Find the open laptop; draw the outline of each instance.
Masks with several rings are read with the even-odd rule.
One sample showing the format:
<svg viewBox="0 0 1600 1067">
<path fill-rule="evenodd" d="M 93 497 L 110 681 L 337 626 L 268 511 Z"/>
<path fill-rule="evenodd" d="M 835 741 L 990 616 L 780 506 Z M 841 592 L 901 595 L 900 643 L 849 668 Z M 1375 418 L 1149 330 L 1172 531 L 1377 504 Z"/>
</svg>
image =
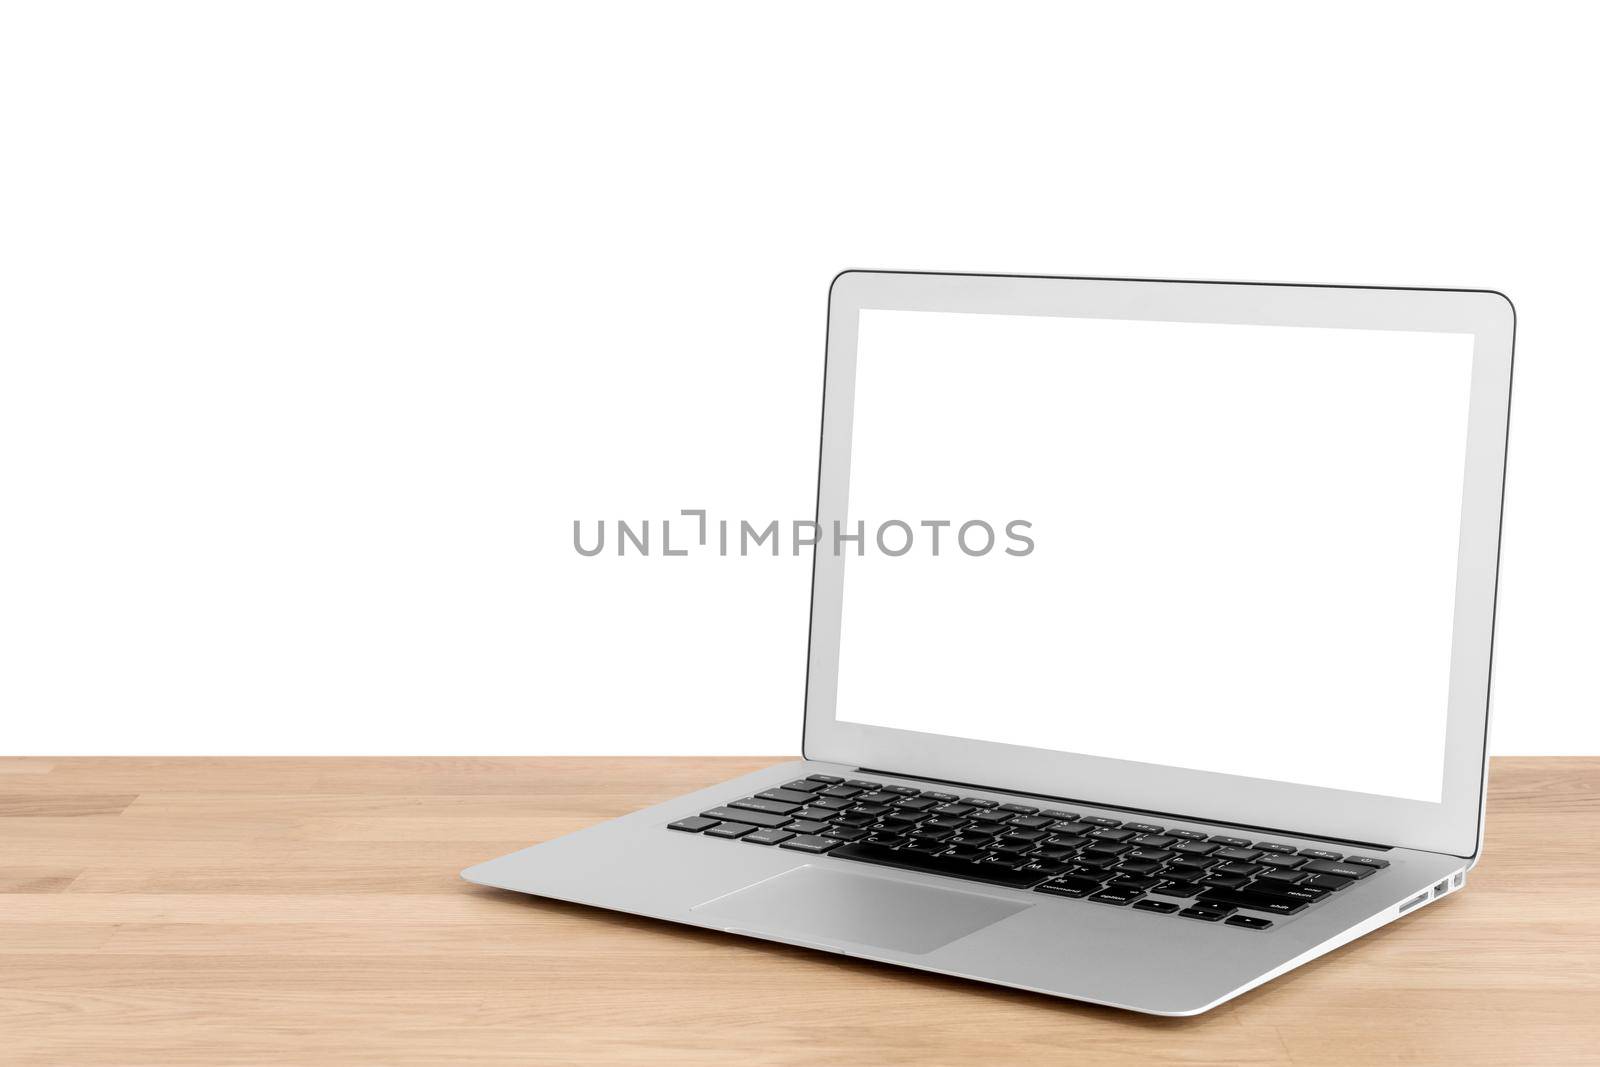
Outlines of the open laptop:
<svg viewBox="0 0 1600 1067">
<path fill-rule="evenodd" d="M 802 757 L 467 869 L 476 883 L 1153 1014 L 1194 1015 L 1460 889 L 1482 846 L 1493 622 L 1515 312 L 1503 295 L 1481 291 L 845 271 L 831 286 Z"/>
</svg>

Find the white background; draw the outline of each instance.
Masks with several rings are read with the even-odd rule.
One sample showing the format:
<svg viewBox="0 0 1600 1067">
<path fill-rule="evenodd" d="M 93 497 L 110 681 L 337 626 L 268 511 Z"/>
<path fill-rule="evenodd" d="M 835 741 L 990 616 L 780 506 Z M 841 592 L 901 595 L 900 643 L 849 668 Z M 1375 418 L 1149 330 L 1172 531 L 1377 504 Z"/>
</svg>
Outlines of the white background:
<svg viewBox="0 0 1600 1067">
<path fill-rule="evenodd" d="M 858 4 L 58 3 L 0 7 L 0 745 L 6 752 L 321 753 L 796 752 L 798 748 L 808 569 L 798 558 L 580 559 L 570 546 L 573 518 L 655 517 L 698 506 L 731 518 L 805 517 L 813 501 L 826 284 L 841 267 L 874 267 L 1497 287 L 1520 311 L 1497 679 L 1497 752 L 1600 752 L 1599 396 L 1595 16 L 1577 4 Z"/>
<path fill-rule="evenodd" d="M 836 717 L 841 720 L 1420 800 L 1440 801 L 1473 345 L 1472 335 L 862 310 L 857 345 L 848 515 L 875 531 L 886 518 L 950 520 L 937 557 L 923 528 L 903 555 L 846 555 Z M 1002 531 L 1021 516 L 1034 543 L 1026 556 L 1003 534 L 989 553 L 980 529 L 959 549 L 959 526 L 977 518 Z"/>
</svg>

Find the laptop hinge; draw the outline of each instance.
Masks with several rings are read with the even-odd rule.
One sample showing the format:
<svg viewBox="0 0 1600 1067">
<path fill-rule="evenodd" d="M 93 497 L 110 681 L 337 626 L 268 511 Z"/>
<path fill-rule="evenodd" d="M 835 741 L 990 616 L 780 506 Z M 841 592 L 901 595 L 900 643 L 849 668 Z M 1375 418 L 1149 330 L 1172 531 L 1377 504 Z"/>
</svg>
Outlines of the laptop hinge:
<svg viewBox="0 0 1600 1067">
<path fill-rule="evenodd" d="M 1111 804 L 1084 797 L 1072 797 L 1037 793 L 1006 787 L 934 778 L 879 768 L 858 767 L 858 771 L 869 774 L 879 774 L 942 785 L 981 790 L 1050 801 L 1073 803 L 1141 815 L 1159 816 L 1220 826 L 1282 834 L 1288 836 L 1374 850 L 1390 851 L 1398 846 L 1336 837 L 1318 833 L 1309 833 L 1289 828 L 1243 823 L 1192 814 L 1133 807 L 1123 804 Z"/>
</svg>

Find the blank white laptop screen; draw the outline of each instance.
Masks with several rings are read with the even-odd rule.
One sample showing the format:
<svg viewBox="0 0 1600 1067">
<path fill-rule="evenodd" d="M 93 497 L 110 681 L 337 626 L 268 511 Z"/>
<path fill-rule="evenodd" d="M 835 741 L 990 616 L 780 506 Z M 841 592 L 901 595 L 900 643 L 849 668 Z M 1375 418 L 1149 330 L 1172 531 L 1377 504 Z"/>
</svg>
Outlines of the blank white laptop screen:
<svg viewBox="0 0 1600 1067">
<path fill-rule="evenodd" d="M 865 545 L 846 544 L 837 716 L 838 720 L 1439 803 L 1441 799 L 1450 655 L 1473 337 L 1460 334 L 975 314 L 861 310 L 846 533 L 864 522 Z M 895 557 L 880 551 L 873 533 L 893 519 L 912 528 L 912 549 Z M 960 525 L 974 519 L 995 529 L 994 548 L 971 556 L 955 540 Z M 985 547 L 982 527 L 969 528 L 967 548 Z M 884 541 L 895 552 L 907 538 L 893 526 Z"/>
</svg>

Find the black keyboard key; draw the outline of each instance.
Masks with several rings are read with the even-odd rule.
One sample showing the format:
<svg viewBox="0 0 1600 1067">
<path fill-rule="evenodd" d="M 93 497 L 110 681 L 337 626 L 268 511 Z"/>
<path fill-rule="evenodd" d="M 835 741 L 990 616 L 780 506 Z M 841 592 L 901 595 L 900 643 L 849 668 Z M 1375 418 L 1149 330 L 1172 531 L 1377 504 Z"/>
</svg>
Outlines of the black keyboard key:
<svg viewBox="0 0 1600 1067">
<path fill-rule="evenodd" d="M 871 814 L 849 811 L 840 813 L 832 822 L 837 826 L 854 827 L 858 828 L 872 825 L 877 819 Z"/>
<path fill-rule="evenodd" d="M 959 798 L 954 794 L 943 792 L 925 791 L 922 795 L 938 802 L 954 802 Z"/>
<path fill-rule="evenodd" d="M 1317 849 L 1301 849 L 1298 855 L 1320 860 L 1336 862 L 1342 860 L 1343 856 L 1339 853 Z"/>
<path fill-rule="evenodd" d="M 1064 862 L 1045 859 L 1038 857 L 1026 857 L 1031 861 L 1024 864 L 1020 869 L 1032 872 L 1037 872 L 1052 876 L 1064 873 L 1071 868 L 1071 864 Z"/>
<path fill-rule="evenodd" d="M 987 846 L 994 838 L 992 834 L 982 833 L 974 833 L 969 831 L 960 833 L 950 840 L 952 845 L 967 847 L 980 847 Z"/>
<path fill-rule="evenodd" d="M 787 816 L 799 809 L 800 804 L 769 800 L 765 800 L 752 797 L 733 801 L 727 806 L 736 809 L 767 813 L 773 815 Z"/>
<path fill-rule="evenodd" d="M 1263 854 L 1256 850 L 1234 847 L 1225 847 L 1215 852 L 1214 857 L 1222 860 L 1242 862 L 1254 862 Z"/>
<path fill-rule="evenodd" d="M 742 836 L 742 840 L 748 843 L 754 843 L 762 845 L 776 845 L 797 835 L 786 830 L 768 829 L 760 829 Z"/>
<path fill-rule="evenodd" d="M 1389 861 L 1379 859 L 1371 857 L 1359 856 L 1346 856 L 1343 862 L 1347 864 L 1371 867 L 1375 869 L 1383 869 L 1389 866 Z"/>
<path fill-rule="evenodd" d="M 1001 804 L 998 810 L 1010 812 L 1014 814 L 1027 816 L 1037 814 L 1039 809 L 1030 806 L 1015 804 Z"/>
<path fill-rule="evenodd" d="M 1106 857 L 1116 857 L 1131 850 L 1131 846 L 1107 842 L 1091 841 L 1082 851 L 1085 856 Z"/>
<path fill-rule="evenodd" d="M 889 805 L 872 802 L 858 802 L 850 811 L 874 817 L 882 815 L 892 810 Z"/>
<path fill-rule="evenodd" d="M 705 836 L 734 839 L 755 831 L 758 827 L 745 823 L 723 821 L 705 831 Z"/>
<path fill-rule="evenodd" d="M 1308 906 L 1306 902 L 1256 891 L 1209 888 L 1204 890 L 1199 899 L 1203 901 L 1283 915 L 1293 915 Z"/>
<path fill-rule="evenodd" d="M 1159 834 L 1146 834 L 1136 839 L 1136 843 L 1143 847 L 1166 849 L 1179 840 L 1169 835 Z"/>
<path fill-rule="evenodd" d="M 1085 852 L 1078 855 L 1075 861 L 1079 866 L 1088 869 L 1105 868 L 1110 866 L 1116 862 L 1116 857 L 1112 855 Z"/>
<path fill-rule="evenodd" d="M 1056 834 L 1078 836 L 1086 836 L 1096 828 L 1080 820 L 1069 822 L 1057 821 L 1051 827 L 1052 832 Z"/>
<path fill-rule="evenodd" d="M 1205 864 L 1175 862 L 1168 865 L 1165 869 L 1171 878 L 1197 880 L 1205 876 L 1207 869 Z"/>
<path fill-rule="evenodd" d="M 960 798 L 961 803 L 980 809 L 992 809 L 998 807 L 998 802 L 979 798 L 967 797 Z"/>
<path fill-rule="evenodd" d="M 770 789 L 757 794 L 756 798 L 790 804 L 803 805 L 810 803 L 811 795 L 806 792 L 784 789 Z"/>
<path fill-rule="evenodd" d="M 1106 817 L 1094 816 L 1081 816 L 1078 821 L 1094 826 L 1106 828 L 1114 828 L 1121 825 L 1120 821 Z"/>
<path fill-rule="evenodd" d="M 704 830 L 716 825 L 718 820 L 704 817 L 689 817 L 669 824 L 670 829 L 694 833 Z"/>
<path fill-rule="evenodd" d="M 810 853 L 826 853 L 841 847 L 857 847 L 847 846 L 841 841 L 821 836 L 801 835 L 781 843 L 777 847 Z"/>
<path fill-rule="evenodd" d="M 1088 838 L 1074 835 L 1062 835 L 1052 830 L 1052 835 L 1048 838 L 1046 843 L 1052 846 L 1064 847 L 1076 849 L 1089 843 Z"/>
<path fill-rule="evenodd" d="M 1239 848 L 1248 848 L 1251 844 L 1251 840 L 1228 836 L 1214 835 L 1209 838 L 1210 840 L 1219 844 Z"/>
<path fill-rule="evenodd" d="M 886 785 L 882 787 L 884 792 L 894 793 L 903 796 L 916 796 L 920 794 L 920 790 L 902 785 Z"/>
<path fill-rule="evenodd" d="M 1190 880 L 1168 878 L 1160 882 L 1150 891 L 1163 895 L 1182 898 L 1191 898 L 1197 895 L 1202 889 L 1198 882 Z"/>
<path fill-rule="evenodd" d="M 787 824 L 785 828 L 797 834 L 819 834 L 828 828 L 830 824 L 826 822 L 810 820 L 797 819 Z"/>
<path fill-rule="evenodd" d="M 925 828 L 944 829 L 952 831 L 960 830 L 966 825 L 964 820 L 944 817 L 926 819 L 921 825 Z"/>
<path fill-rule="evenodd" d="M 1136 843 L 1134 847 L 1124 854 L 1125 860 L 1146 860 L 1158 862 L 1164 862 L 1177 855 L 1168 849 L 1150 847 L 1141 842 Z"/>
<path fill-rule="evenodd" d="M 1043 817 L 1055 820 L 1072 821 L 1079 819 L 1079 814 L 1057 809 L 1045 809 L 1038 814 Z"/>
<path fill-rule="evenodd" d="M 997 854 L 1008 855 L 1021 855 L 1031 849 L 1031 843 L 1023 841 L 1015 841 L 1007 839 L 1003 839 L 990 846 L 990 851 Z"/>
<path fill-rule="evenodd" d="M 1013 823 L 1005 828 L 1004 837 L 1009 840 L 1016 840 L 1036 843 L 1045 840 L 1047 835 L 1044 831 L 1035 829 L 1018 829 L 1017 824 Z"/>
<path fill-rule="evenodd" d="M 751 810 L 742 810 L 729 807 L 720 807 L 701 812 L 702 817 L 727 822 L 741 822 L 755 827 L 772 828 L 784 826 L 792 821 L 788 816 Z"/>
<path fill-rule="evenodd" d="M 944 841 L 952 837 L 954 832 L 947 828 L 925 825 L 911 832 L 912 838 L 921 840 Z"/>
<path fill-rule="evenodd" d="M 980 859 L 977 864 L 981 868 L 1003 868 L 1009 870 L 1016 870 L 1028 865 L 1027 859 L 1019 855 L 991 853 Z"/>
<path fill-rule="evenodd" d="M 992 825 L 997 826 L 1008 822 L 1012 817 L 1011 813 L 994 810 L 985 810 L 974 813 L 971 817 L 971 822 L 975 825 Z"/>
<path fill-rule="evenodd" d="M 1094 840 L 1117 842 L 1125 842 L 1137 836 L 1135 832 L 1127 829 L 1113 828 L 1097 828 L 1090 833 L 1089 837 Z"/>
<path fill-rule="evenodd" d="M 1187 856 L 1206 856 L 1222 847 L 1214 842 L 1186 840 L 1173 844 L 1172 851 Z"/>
<path fill-rule="evenodd" d="M 864 790 L 877 790 L 883 787 L 881 783 L 859 780 L 848 780 L 843 784 Z"/>
<path fill-rule="evenodd" d="M 1035 887 L 1035 891 L 1049 894 L 1080 898 L 1100 890 L 1100 883 L 1092 879 L 1069 875 L 1057 878 Z"/>
<path fill-rule="evenodd" d="M 1246 877 L 1211 874 L 1201 880 L 1202 885 L 1209 888 L 1235 890 L 1244 887 L 1250 880 Z"/>
<path fill-rule="evenodd" d="M 795 818 L 819 821 L 831 820 L 839 813 L 835 810 L 823 808 L 812 805 L 793 813 Z"/>
<path fill-rule="evenodd" d="M 1195 841 L 1204 841 L 1208 837 L 1205 833 L 1189 830 L 1168 828 L 1165 833 L 1169 836 L 1186 840 Z"/>
<path fill-rule="evenodd" d="M 1227 925 L 1256 930 L 1264 930 L 1270 928 L 1273 924 L 1271 920 L 1251 916 L 1239 915 L 1233 915 L 1224 920 Z"/>
<path fill-rule="evenodd" d="M 1264 868 L 1252 864 L 1239 863 L 1225 863 L 1211 869 L 1211 876 L 1240 877 L 1250 878 L 1256 874 Z"/>
<path fill-rule="evenodd" d="M 1075 849 L 1047 843 L 1036 848 L 1033 854 L 1043 859 L 1054 860 L 1064 859 L 1074 854 Z"/>
<path fill-rule="evenodd" d="M 899 795 L 881 790 L 862 794 L 856 798 L 858 804 L 880 804 L 886 807 L 891 805 L 900 799 Z"/>
<path fill-rule="evenodd" d="M 1285 885 L 1290 885 L 1298 883 L 1306 876 L 1299 872 L 1291 870 L 1280 870 L 1268 869 L 1257 875 L 1257 881 Z"/>
<path fill-rule="evenodd" d="M 1036 830 L 1051 826 L 1054 820 L 1049 819 L 1042 816 L 1025 816 L 1011 820 L 1010 826 Z"/>
<path fill-rule="evenodd" d="M 830 797 L 847 798 L 854 798 L 862 794 L 864 790 L 845 784 L 831 786 L 823 790 L 821 795 Z"/>
<path fill-rule="evenodd" d="M 975 861 L 984 857 L 987 853 L 982 849 L 974 846 L 954 844 L 944 855 L 967 861 Z"/>
<path fill-rule="evenodd" d="M 1129 873 L 1123 873 L 1113 878 L 1110 883 L 1112 887 L 1142 892 L 1150 890 L 1160 883 L 1162 879 Z"/>
<path fill-rule="evenodd" d="M 938 802 L 925 796 L 903 798 L 895 804 L 896 809 L 917 812 L 922 812 L 937 806 Z"/>
<path fill-rule="evenodd" d="M 1137 910 L 1142 910 L 1168 914 L 1178 911 L 1180 905 L 1170 902 L 1145 899 L 1133 902 L 1132 907 Z"/>
<path fill-rule="evenodd" d="M 838 840 L 851 841 L 867 836 L 868 831 L 860 828 L 836 827 L 826 831 L 823 836 Z"/>
<path fill-rule="evenodd" d="M 1121 863 L 1117 865 L 1118 869 L 1131 874 L 1142 875 L 1147 875 L 1157 870 L 1161 865 L 1158 861 L 1131 859 L 1124 857 Z"/>
<path fill-rule="evenodd" d="M 908 830 L 922 820 L 916 813 L 900 812 L 892 812 L 881 817 L 880 824 L 886 827 Z"/>
<path fill-rule="evenodd" d="M 1350 885 L 1354 884 L 1355 880 L 1332 874 L 1315 874 L 1305 879 L 1301 884 L 1331 891 L 1339 891 Z"/>
<path fill-rule="evenodd" d="M 1301 870 L 1312 873 L 1326 875 L 1333 875 L 1353 879 L 1360 879 L 1365 878 L 1375 873 L 1375 869 L 1371 867 L 1339 863 L 1321 860 L 1317 860 L 1306 864 Z"/>
<path fill-rule="evenodd" d="M 1179 912 L 1180 916 L 1206 922 L 1220 922 L 1225 916 L 1221 913 L 1191 907 Z"/>
<path fill-rule="evenodd" d="M 1112 886 L 1102 890 L 1086 898 L 1092 901 L 1119 906 L 1125 906 L 1141 898 L 1145 895 L 1142 890 Z"/>
<path fill-rule="evenodd" d="M 1237 907 L 1233 905 L 1200 899 L 1195 901 L 1191 906 L 1195 909 L 1204 911 L 1223 916 L 1230 915 L 1236 911 Z"/>
<path fill-rule="evenodd" d="M 1280 854 L 1291 855 L 1297 851 L 1293 846 L 1279 843 L 1261 842 L 1256 842 L 1253 847 L 1257 850 L 1264 852 L 1268 852 Z"/>
<path fill-rule="evenodd" d="M 844 798 L 820 796 L 814 799 L 811 806 L 834 811 L 842 810 L 851 806 L 851 801 Z"/>
<path fill-rule="evenodd" d="M 921 838 L 916 838 L 907 842 L 901 847 L 901 851 L 932 855 L 945 851 L 948 846 L 942 842 Z"/>
<path fill-rule="evenodd" d="M 844 779 L 834 776 L 819 774 L 809 775 L 807 779 L 826 785 L 835 785 L 843 783 Z"/>
<path fill-rule="evenodd" d="M 1260 857 L 1258 862 L 1262 865 L 1267 867 L 1285 870 L 1298 868 L 1308 862 L 1306 858 L 1292 855 L 1268 854 Z"/>
<path fill-rule="evenodd" d="M 815 792 L 825 787 L 825 783 L 808 779 L 803 779 L 785 784 L 782 788 L 787 790 L 810 793 Z"/>
<path fill-rule="evenodd" d="M 1163 830 L 1162 826 L 1140 822 L 1125 822 L 1122 827 L 1143 834 L 1160 834 Z"/>
<path fill-rule="evenodd" d="M 966 816 L 977 810 L 970 805 L 959 803 L 946 803 L 934 809 L 936 814 L 955 817 Z"/>
<path fill-rule="evenodd" d="M 1038 872 L 1026 872 L 983 861 L 974 862 L 945 855 L 935 856 L 920 855 L 903 850 L 890 850 L 870 843 L 857 842 L 842 845 L 831 853 L 834 857 L 929 873 L 937 874 L 1017 888 L 1029 888 L 1046 878 Z"/>
</svg>

